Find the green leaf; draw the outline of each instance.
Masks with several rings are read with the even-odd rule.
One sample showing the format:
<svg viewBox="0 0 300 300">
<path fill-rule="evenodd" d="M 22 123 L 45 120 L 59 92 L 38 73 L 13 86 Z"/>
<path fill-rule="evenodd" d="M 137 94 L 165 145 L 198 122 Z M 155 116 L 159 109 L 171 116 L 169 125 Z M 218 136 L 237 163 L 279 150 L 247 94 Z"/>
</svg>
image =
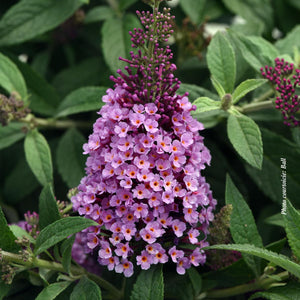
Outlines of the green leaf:
<svg viewBox="0 0 300 300">
<path fill-rule="evenodd" d="M 9 93 L 16 92 L 20 95 L 22 100 L 25 100 L 27 96 L 27 90 L 26 85 L 24 79 L 22 75 L 14 63 L 7 57 L 0 53 L 0 85 Z"/>
<path fill-rule="evenodd" d="M 223 2 L 228 9 L 234 13 L 240 16 L 244 19 L 248 21 L 264 25 L 264 31 L 268 31 L 272 30 L 274 25 L 273 16 L 273 9 L 269 1 L 261 0 L 223 0 Z"/>
<path fill-rule="evenodd" d="M 94 7 L 90 10 L 87 13 L 84 20 L 84 23 L 88 24 L 91 23 L 103 21 L 113 17 L 115 13 L 114 12 L 112 8 L 108 6 L 104 6 L 98 6 Z"/>
<path fill-rule="evenodd" d="M 70 273 L 70 269 L 72 256 L 71 257 L 73 243 L 74 243 L 76 235 L 74 233 L 74 235 L 64 241 L 61 246 L 62 262 L 62 264 L 65 270 L 69 273 Z"/>
<path fill-rule="evenodd" d="M 283 216 L 285 223 L 285 228 L 287 235 L 289 244 L 295 256 L 299 259 L 300 259 L 300 214 L 292 205 L 289 200 L 286 200 L 286 214 L 283 210 Z"/>
<path fill-rule="evenodd" d="M 258 73 L 260 73 L 260 68 L 266 65 L 274 65 L 274 60 L 279 54 L 276 48 L 269 42 L 261 37 L 248 37 L 238 34 L 233 31 L 229 30 L 229 34 L 236 44 L 238 48 L 240 48 L 242 54 L 244 58 L 253 69 Z"/>
<path fill-rule="evenodd" d="M 288 271 L 299 278 L 300 278 L 300 265 L 292 261 L 286 256 L 264 249 L 256 247 L 250 244 L 228 244 L 226 245 L 215 245 L 203 248 L 203 250 L 214 249 L 220 249 L 237 251 L 257 256 L 267 260 L 279 266 Z"/>
<path fill-rule="evenodd" d="M 300 298 L 300 284 L 296 282 L 288 282 L 285 286 L 275 287 L 273 287 L 265 291 L 258 292 L 253 295 L 249 298 L 249 300 L 265 298 L 265 299 L 274 300 L 299 300 Z"/>
<path fill-rule="evenodd" d="M 194 102 L 197 98 L 202 97 L 207 97 L 217 101 L 219 100 L 219 97 L 217 95 L 206 89 L 193 84 L 189 84 L 183 83 L 180 86 L 180 87 L 177 92 L 178 94 L 182 95 L 187 92 L 189 93 L 188 97 L 190 101 L 190 102 Z"/>
<path fill-rule="evenodd" d="M 91 226 L 98 226 L 99 224 L 89 219 L 81 217 L 66 217 L 54 222 L 46 227 L 42 230 L 37 238 L 36 242 L 35 253 L 37 255 L 41 253 L 47 249 L 53 246 L 67 237 L 84 229 Z"/>
<path fill-rule="evenodd" d="M 45 228 L 45 227 L 54 222 L 60 219 L 60 216 L 56 200 L 53 191 L 51 184 L 46 184 L 48 185 L 45 185 L 40 195 L 39 200 L 39 225 L 41 229 Z"/>
<path fill-rule="evenodd" d="M 35 244 L 35 240 L 28 232 L 17 225 L 9 225 L 9 227 L 13 234 L 16 238 L 20 238 L 24 237 L 28 238 L 31 243 L 34 244 Z"/>
<path fill-rule="evenodd" d="M 107 88 L 103 87 L 84 87 L 76 90 L 70 93 L 61 103 L 58 108 L 58 112 L 56 117 L 62 117 L 82 112 L 99 110 L 104 104 L 102 101 L 102 97 L 106 92 Z"/>
<path fill-rule="evenodd" d="M 49 285 L 41 291 L 35 299 L 36 300 L 52 300 L 54 299 L 68 287 L 71 283 L 70 281 L 64 281 L 62 282 L 57 282 Z"/>
<path fill-rule="evenodd" d="M 25 133 L 21 130 L 24 125 L 21 123 L 16 123 L 12 122 L 5 126 L 0 126 L 0 150 L 10 146 L 25 137 Z"/>
<path fill-rule="evenodd" d="M 208 47 L 207 58 L 207 62 L 209 69 L 211 73 L 214 77 L 222 86 L 226 93 L 231 93 L 234 87 L 236 75 L 236 64 L 234 51 L 229 41 L 223 33 L 218 32 L 213 38 Z"/>
<path fill-rule="evenodd" d="M 119 3 L 119 7 L 121 11 L 124 11 L 125 10 L 138 1 L 139 0 L 120 0 Z"/>
<path fill-rule="evenodd" d="M 237 103 L 237 102 L 247 94 L 267 82 L 267 80 L 263 79 L 248 79 L 244 81 L 237 86 L 232 95 L 233 99 L 233 104 Z"/>
<path fill-rule="evenodd" d="M 131 30 L 135 27 L 140 27 L 140 24 L 136 16 L 132 14 L 128 14 L 123 18 L 112 18 L 105 21 L 102 27 L 102 47 L 105 60 L 111 71 L 115 73 L 117 69 L 122 69 L 125 65 L 125 63 L 119 60 L 119 57 L 127 58 L 131 49 L 131 38 L 128 32 L 129 28 Z"/>
<path fill-rule="evenodd" d="M 253 215 L 249 207 L 236 187 L 229 176 L 227 174 L 226 183 L 226 190 L 225 195 L 226 205 L 231 204 L 233 209 L 230 219 L 230 231 L 233 239 L 235 243 L 240 244 L 246 244 L 250 243 L 258 247 L 263 247 L 262 240 L 258 232 Z M 251 268 L 256 276 L 259 276 L 260 272 L 260 261 L 253 257 L 252 256 L 244 255 L 244 258 L 249 267 Z"/>
<path fill-rule="evenodd" d="M 278 40 L 275 44 L 276 48 L 278 49 L 281 54 L 288 54 L 292 56 L 293 56 L 294 52 L 294 48 L 297 47 L 299 50 L 300 48 L 300 42 L 299 38 L 300 32 L 300 25 L 298 25 L 294 27 L 292 31 L 291 31 L 282 39 Z"/>
<path fill-rule="evenodd" d="M 15 242 L 16 238 L 10 229 L 8 225 L 2 210 L 0 206 L 0 247 L 1 249 L 6 251 L 17 252 L 20 248 Z"/>
<path fill-rule="evenodd" d="M 202 286 L 202 279 L 198 271 L 193 267 L 192 267 L 187 270 L 188 275 L 193 286 L 194 294 L 195 298 L 201 292 Z"/>
<path fill-rule="evenodd" d="M 147 270 L 142 270 L 139 275 L 135 284 L 134 285 L 130 299 L 131 300 L 138 300 L 142 299 L 147 300 L 164 300 L 164 287 L 162 267 L 161 265 L 156 265 Z"/>
<path fill-rule="evenodd" d="M 196 24 L 200 24 L 202 22 L 204 15 L 204 10 L 206 2 L 206 0 L 200 0 L 196 1 L 192 0 L 183 0 L 185 1 L 180 1 L 180 4 L 184 12 L 188 15 L 192 22 Z"/>
<path fill-rule="evenodd" d="M 66 97 L 68 94 L 81 87 L 88 86 L 96 86 L 101 84 L 103 78 L 109 77 L 108 69 L 106 67 L 103 60 L 100 58 L 91 57 L 93 58 L 86 59 L 69 68 L 63 70 L 54 77 L 53 84 L 61 96 Z"/>
<path fill-rule="evenodd" d="M 86 141 L 82 134 L 78 130 L 71 128 L 63 135 L 59 142 L 57 150 L 57 167 L 62 177 L 67 184 L 69 188 L 77 186 L 85 174 L 84 169 L 86 159 L 82 153 L 83 151 L 82 149 L 83 145 Z"/>
<path fill-rule="evenodd" d="M 228 136 L 231 142 L 235 149 L 239 154 L 242 157 L 251 165 L 259 169 L 261 169 L 263 157 L 263 151 L 261 135 L 260 129 L 254 121 L 248 117 L 243 115 L 238 116 L 230 114 L 227 125 L 227 130 Z"/>
<path fill-rule="evenodd" d="M 0 300 L 4 299 L 4 298 L 8 293 L 10 290 L 12 286 L 7 284 L 2 281 L 0 281 Z M 1 271 L 0 274 L 1 276 Z"/>
<path fill-rule="evenodd" d="M 79 0 L 69 0 L 61 1 L 45 0 L 41 1 L 37 0 L 23 0 L 12 6 L 1 19 L 0 24 L 0 46 L 6 46 L 16 44 L 29 40 L 56 27 L 73 14 L 83 3 Z"/>
<path fill-rule="evenodd" d="M 283 227 L 284 227 L 285 224 L 283 219 L 283 215 L 280 213 L 273 215 L 265 219 L 264 222 L 267 224 Z"/>
<path fill-rule="evenodd" d="M 24 77 L 27 86 L 29 90 L 28 95 L 29 93 L 28 102 L 30 103 L 29 108 L 33 111 L 47 116 L 51 116 L 54 114 L 55 110 L 59 103 L 60 99 L 56 90 L 41 76 L 35 71 L 27 64 L 22 62 L 16 57 L 11 57 L 21 72 Z"/>
<path fill-rule="evenodd" d="M 4 196 L 8 199 L 10 204 L 15 204 L 19 202 L 27 196 L 31 194 L 33 191 L 39 187 L 39 184 L 35 177 L 31 171 L 24 157 L 22 157 L 17 163 L 16 165 L 6 177 L 4 185 Z"/>
<path fill-rule="evenodd" d="M 220 98 L 222 99 L 223 97 L 226 93 L 219 81 L 213 76 L 211 77 L 211 81 Z"/>
<path fill-rule="evenodd" d="M 164 280 L 165 280 L 164 284 L 165 288 L 164 295 L 165 299 L 188 300 L 195 300 L 193 286 L 190 279 L 188 274 L 180 275 L 176 272 L 167 271 L 164 275 Z"/>
<path fill-rule="evenodd" d="M 193 105 L 196 105 L 197 109 L 191 113 L 193 116 L 197 116 L 197 117 L 203 113 L 214 110 L 220 110 L 220 102 L 218 102 L 206 97 L 200 97 L 193 102 Z"/>
<path fill-rule="evenodd" d="M 101 291 L 98 285 L 94 282 L 89 279 L 85 276 L 83 276 L 75 287 L 70 297 L 70 300 L 90 300 L 95 299 L 100 300 L 102 299 L 101 292 Z"/>
<path fill-rule="evenodd" d="M 296 144 L 300 146 L 300 128 L 298 127 L 296 127 L 292 129 L 292 133 L 293 139 Z"/>
<path fill-rule="evenodd" d="M 300 195 L 300 163 L 299 159 L 300 155 L 300 150 L 298 145 L 275 133 L 265 129 L 262 129 L 262 133 L 264 148 L 264 158 L 261 172 L 246 165 L 246 169 L 254 181 L 265 195 L 269 197 L 275 202 L 282 205 L 282 187 L 281 178 L 282 172 L 280 158 L 285 158 L 287 163 L 286 176 L 288 199 L 294 203 L 300 204 L 299 193 Z"/>
<path fill-rule="evenodd" d="M 53 182 L 53 178 L 52 161 L 50 149 L 47 141 L 42 134 L 41 134 L 36 130 L 32 130 L 26 135 L 24 146 L 26 159 L 32 171 L 41 185 L 46 185 Z"/>
</svg>

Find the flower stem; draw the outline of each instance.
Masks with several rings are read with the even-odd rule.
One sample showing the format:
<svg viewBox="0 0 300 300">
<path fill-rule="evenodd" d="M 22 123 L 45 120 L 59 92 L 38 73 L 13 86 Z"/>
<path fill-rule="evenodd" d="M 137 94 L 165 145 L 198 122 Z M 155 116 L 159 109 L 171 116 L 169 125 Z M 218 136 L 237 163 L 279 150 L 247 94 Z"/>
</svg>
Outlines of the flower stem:
<svg viewBox="0 0 300 300">
<path fill-rule="evenodd" d="M 238 108 L 239 111 L 246 114 L 247 113 L 248 113 L 265 109 L 273 108 L 273 104 L 272 100 L 268 100 L 266 101 L 253 103 L 247 104 L 243 106 Z"/>
<path fill-rule="evenodd" d="M 27 261 L 24 261 L 24 258 L 20 255 L 4 251 L 0 251 L 0 255 L 3 261 L 10 263 L 21 265 L 30 268 L 35 268 L 39 267 L 47 269 L 65 273 L 66 272 L 63 267 L 62 264 L 41 259 L 34 257 L 29 258 Z M 96 283 L 101 287 L 109 292 L 113 299 L 122 299 L 122 293 L 115 287 L 107 281 L 100 277 L 96 275 L 86 271 L 85 269 L 81 267 L 71 266 L 71 271 L 70 273 L 74 276 L 86 275 L 90 279 Z"/>
<path fill-rule="evenodd" d="M 196 298 L 197 300 L 210 298 L 214 299 L 217 298 L 224 298 L 238 295 L 253 291 L 270 288 L 272 285 L 278 283 L 280 277 L 280 281 L 284 281 L 284 280 L 288 279 L 289 275 L 287 271 L 275 275 L 277 276 L 275 280 L 275 278 L 267 277 L 267 278 L 264 276 L 251 283 L 239 285 L 234 287 L 223 289 L 216 290 L 212 290 L 202 293 Z"/>
<path fill-rule="evenodd" d="M 264 93 L 260 96 L 254 99 L 252 102 L 253 103 L 261 102 L 269 98 L 274 94 L 274 90 L 272 89 L 270 89 Z"/>
<path fill-rule="evenodd" d="M 27 117 L 19 120 L 22 122 L 28 124 L 33 127 L 37 127 L 53 129 L 64 129 L 76 127 L 83 128 L 90 128 L 92 123 L 88 122 L 81 121 L 65 120 L 58 120 L 51 118 L 47 119 L 39 118 L 36 117 L 32 114 L 30 114 L 26 116 Z"/>
</svg>

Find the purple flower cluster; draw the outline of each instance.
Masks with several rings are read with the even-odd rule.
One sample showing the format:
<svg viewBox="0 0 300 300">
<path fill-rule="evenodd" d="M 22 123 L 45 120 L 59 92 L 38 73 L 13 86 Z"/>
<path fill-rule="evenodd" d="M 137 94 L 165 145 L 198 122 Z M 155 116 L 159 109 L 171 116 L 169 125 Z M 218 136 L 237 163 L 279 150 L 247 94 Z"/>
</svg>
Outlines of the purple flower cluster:
<svg viewBox="0 0 300 300">
<path fill-rule="evenodd" d="M 16 224 L 35 238 L 36 238 L 39 233 L 39 225 L 38 227 L 39 221 L 39 216 L 36 212 L 32 212 L 32 214 L 29 210 L 28 212 L 24 214 L 24 219 L 26 220 L 20 221 Z"/>
<path fill-rule="evenodd" d="M 300 120 L 296 118 L 296 114 L 300 108 L 300 103 L 299 96 L 295 93 L 296 87 L 300 85 L 300 69 L 294 69 L 294 65 L 283 60 L 285 59 L 275 58 L 275 67 L 264 66 L 266 67 L 261 69 L 261 73 L 263 77 L 269 80 L 272 84 L 276 86 L 276 91 L 280 94 L 276 98 L 275 104 L 276 109 L 280 110 L 282 113 L 285 125 L 290 126 L 300 126 Z M 296 74 L 293 74 L 294 70 Z"/>
<path fill-rule="evenodd" d="M 100 225 L 86 230 L 87 245 L 90 250 L 97 249 L 99 263 L 128 277 L 132 275 L 134 270 L 134 261 L 144 269 L 148 269 L 152 264 L 165 263 L 170 259 L 177 264 L 177 273 L 182 274 L 192 265 L 197 266 L 205 262 L 206 257 L 201 248 L 207 244 L 206 239 L 209 222 L 213 220 L 213 210 L 216 204 L 209 187 L 200 171 L 210 162 L 211 156 L 198 132 L 203 129 L 203 125 L 191 117 L 190 113 L 192 106 L 186 97 L 179 97 L 177 101 L 179 109 L 173 112 L 167 130 L 160 125 L 164 118 L 155 103 L 134 104 L 130 107 L 124 105 L 122 99 L 133 98 L 127 91 L 118 85 L 114 90 L 109 88 L 102 101 L 106 103 L 99 112 L 101 116 L 94 124 L 94 130 L 84 148 L 84 153 L 89 155 L 86 164 L 87 176 L 83 178 L 78 188 L 80 192 L 72 198 L 73 207 L 79 214 L 96 221 Z M 194 250 L 186 249 L 187 244 L 194 244 Z"/>
</svg>

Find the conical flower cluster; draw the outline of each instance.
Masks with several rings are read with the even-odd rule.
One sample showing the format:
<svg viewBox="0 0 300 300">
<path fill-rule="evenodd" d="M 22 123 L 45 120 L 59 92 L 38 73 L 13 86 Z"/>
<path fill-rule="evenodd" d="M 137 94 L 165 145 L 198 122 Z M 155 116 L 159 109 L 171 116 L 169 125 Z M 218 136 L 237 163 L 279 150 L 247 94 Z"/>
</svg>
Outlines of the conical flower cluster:
<svg viewBox="0 0 300 300">
<path fill-rule="evenodd" d="M 165 49 L 158 47 L 162 37 L 167 38 L 171 30 L 170 24 L 171 17 L 168 10 L 160 14 L 156 7 L 153 14 L 142 12 L 138 14 L 145 27 L 145 31 L 141 29 L 131 33 L 134 46 L 138 47 L 142 44 L 150 51 L 144 56 L 140 50 L 137 54 L 131 53 L 132 61 L 126 60 L 130 66 L 126 68 L 128 75 L 118 71 L 121 77 L 113 79 L 115 83 L 114 89 L 108 89 L 102 101 L 106 103 L 99 112 L 100 116 L 94 124 L 93 131 L 84 147 L 84 153 L 89 155 L 86 164 L 86 175 L 81 181 L 78 194 L 72 197 L 73 207 L 79 214 L 96 221 L 100 225 L 86 230 L 88 253 L 97 251 L 99 263 L 128 277 L 132 275 L 136 264 L 146 271 L 152 264 L 165 263 L 170 260 L 175 263 L 179 274 L 183 274 L 191 265 L 198 266 L 206 261 L 205 253 L 201 248 L 207 245 L 206 238 L 209 224 L 213 219 L 213 210 L 216 204 L 209 186 L 200 172 L 210 163 L 211 157 L 209 151 L 203 144 L 203 137 L 198 133 L 204 127 L 189 114 L 193 108 L 186 95 L 182 96 L 175 94 L 180 82 L 172 75 L 176 67 L 170 63 L 171 53 L 169 48 Z"/>
</svg>

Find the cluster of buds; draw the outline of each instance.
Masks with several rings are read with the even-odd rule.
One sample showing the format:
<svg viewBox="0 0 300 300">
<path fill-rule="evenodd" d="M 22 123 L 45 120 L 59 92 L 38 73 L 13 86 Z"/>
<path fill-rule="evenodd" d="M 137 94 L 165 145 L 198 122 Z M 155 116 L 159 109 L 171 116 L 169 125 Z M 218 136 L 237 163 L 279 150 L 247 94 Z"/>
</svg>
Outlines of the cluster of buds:
<svg viewBox="0 0 300 300">
<path fill-rule="evenodd" d="M 16 273 L 16 271 L 17 269 L 9 264 L 2 261 L 0 261 L 1 267 L 1 281 L 9 285 L 11 284 Z M 0 252 L 1 254 L 1 249 Z"/>
<path fill-rule="evenodd" d="M 276 58 L 275 61 L 275 67 L 266 66 L 263 68 L 261 68 L 261 73 L 263 77 L 269 80 L 276 88 L 278 95 L 276 98 L 275 103 L 276 104 L 275 108 L 281 111 L 284 120 L 284 124 L 288 126 L 294 126 L 292 127 L 300 126 L 300 120 L 296 117 L 296 113 L 300 110 L 300 101 L 299 96 L 295 94 L 297 86 L 300 87 L 300 69 L 295 69 L 294 64 L 286 62 L 284 59 Z"/>
<path fill-rule="evenodd" d="M 17 225 L 26 231 L 35 239 L 39 233 L 39 215 L 35 212 L 31 213 L 29 210 L 28 212 L 24 214 L 25 221 L 21 221 L 17 223 Z"/>
<path fill-rule="evenodd" d="M 100 265 L 105 265 L 109 269 L 129 277 L 134 273 L 135 266 L 139 266 L 146 271 L 151 265 L 171 261 L 176 264 L 177 273 L 182 274 L 192 265 L 199 266 L 205 262 L 206 256 L 202 248 L 208 245 L 207 241 L 208 227 L 214 217 L 213 213 L 216 203 L 209 186 L 201 172 L 210 163 L 211 157 L 208 149 L 204 146 L 203 138 L 198 132 L 203 129 L 203 125 L 193 118 L 190 113 L 194 108 L 185 95 L 181 96 L 175 93 L 179 86 L 179 80 L 173 75 L 177 67 L 170 62 L 172 55 L 169 47 L 161 48 L 159 42 L 164 41 L 172 32 L 171 25 L 173 18 L 166 8 L 163 13 L 158 13 L 157 3 L 161 2 L 156 0 L 153 14 L 146 12 L 137 13 L 145 26 L 145 30 L 135 30 L 131 34 L 134 47 L 140 47 L 137 54 L 131 53 L 131 60 L 121 59 L 129 64 L 125 69 L 128 75 L 119 70 L 120 78 L 111 77 L 115 84 L 115 89 L 108 89 L 102 100 L 106 103 L 99 112 L 100 116 L 94 124 L 93 131 L 84 147 L 84 154 L 88 154 L 86 165 L 86 175 L 78 187 L 78 193 L 72 197 L 73 207 L 79 214 L 96 221 L 99 225 L 82 231 L 86 244 L 84 250 L 92 255 L 96 253 Z"/>
<path fill-rule="evenodd" d="M 232 239 L 229 228 L 230 228 L 230 218 L 233 208 L 231 204 L 230 204 L 221 208 L 220 212 L 214 216 L 215 218 L 212 223 L 210 229 L 210 235 L 209 240 L 211 245 L 220 244 L 228 244 L 232 242 Z M 214 250 L 209 250 L 207 257 L 208 264 L 212 270 L 217 270 L 225 267 L 230 265 L 236 261 L 241 258 L 241 253 L 236 251 Z"/>
<path fill-rule="evenodd" d="M 31 112 L 28 108 L 24 107 L 24 102 L 20 100 L 17 94 L 16 93 L 12 93 L 10 97 L 8 99 L 5 95 L 1 94 L 0 95 L 0 123 L 4 126 L 8 125 L 9 122 L 14 120 L 18 120 L 26 117 L 26 115 Z"/>
</svg>

